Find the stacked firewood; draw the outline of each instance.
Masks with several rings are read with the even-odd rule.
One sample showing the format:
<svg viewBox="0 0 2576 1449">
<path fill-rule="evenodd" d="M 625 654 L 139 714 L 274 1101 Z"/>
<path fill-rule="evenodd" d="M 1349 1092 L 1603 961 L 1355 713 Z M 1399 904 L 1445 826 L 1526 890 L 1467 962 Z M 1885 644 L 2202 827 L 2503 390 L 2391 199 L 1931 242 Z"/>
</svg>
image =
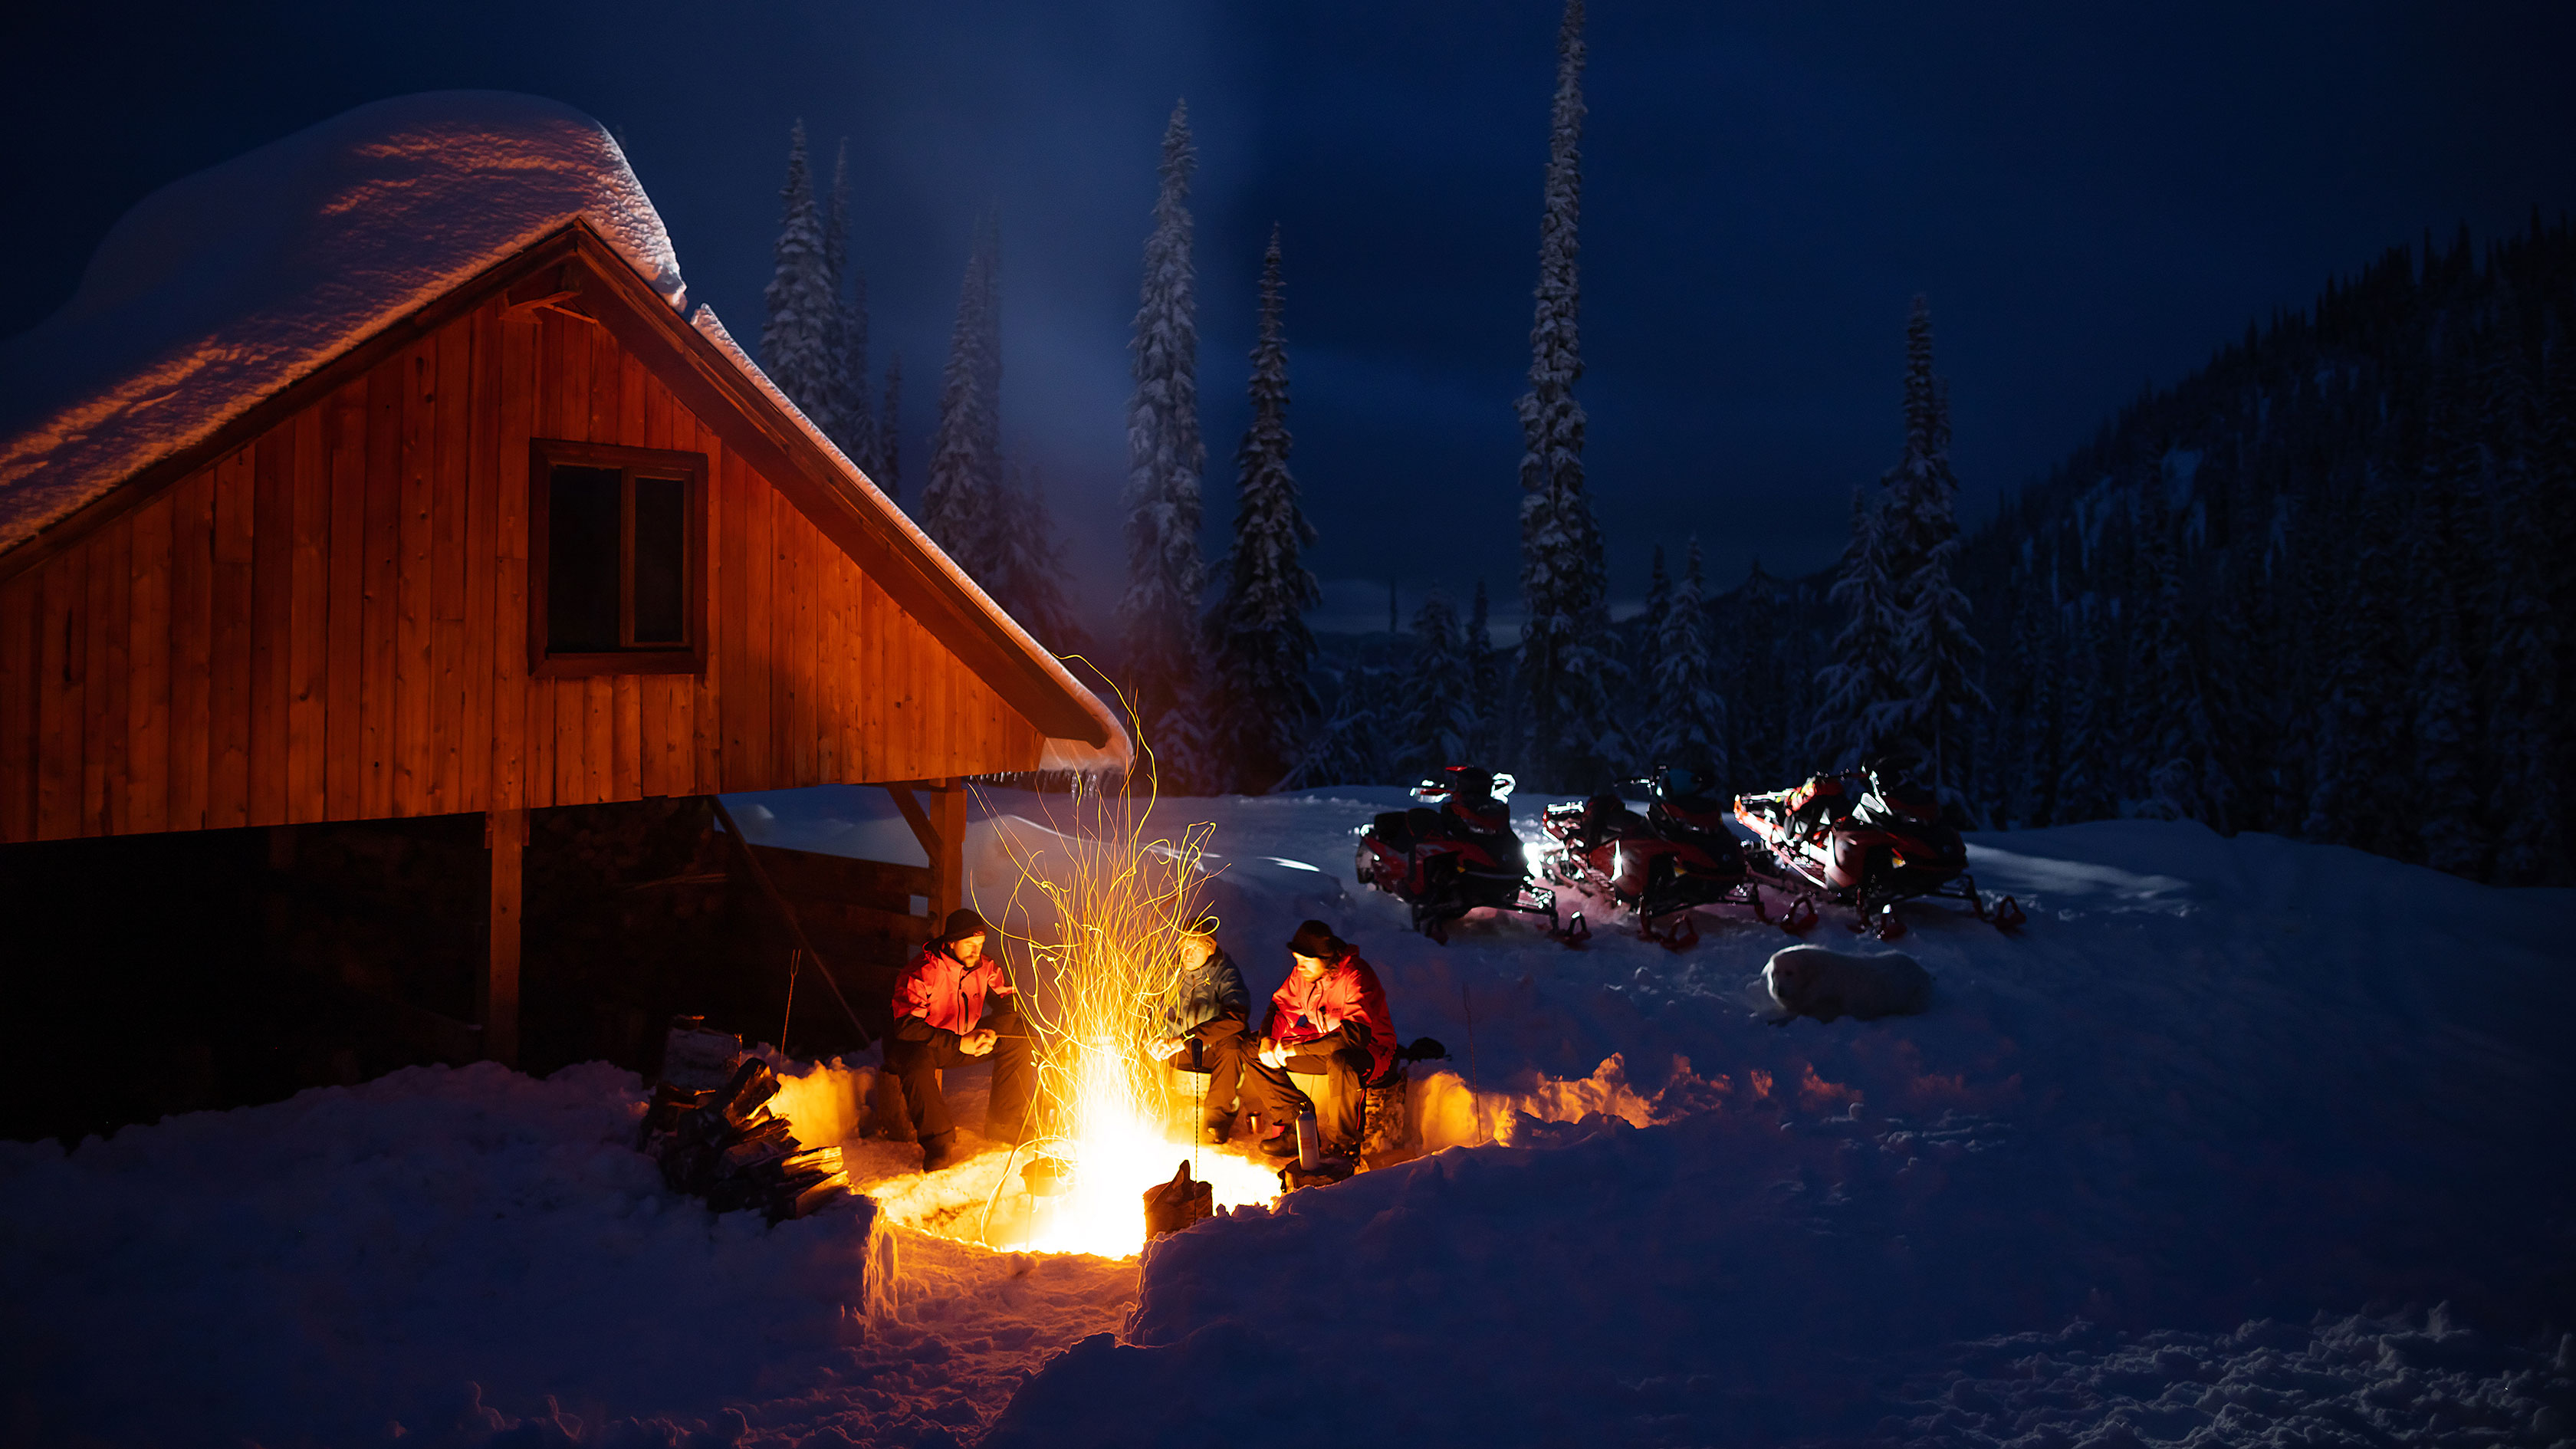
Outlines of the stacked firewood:
<svg viewBox="0 0 2576 1449">
<path fill-rule="evenodd" d="M 759 1057 L 742 1056 L 723 1086 L 704 1092 L 666 1082 L 660 1084 L 639 1133 L 639 1146 L 656 1158 L 668 1186 L 704 1199 L 718 1213 L 758 1208 L 773 1223 L 804 1217 L 845 1193 L 848 1181 L 838 1146 L 808 1148 L 797 1142 L 786 1119 L 773 1115 L 767 1105 L 780 1089 L 775 1075 Z"/>
</svg>

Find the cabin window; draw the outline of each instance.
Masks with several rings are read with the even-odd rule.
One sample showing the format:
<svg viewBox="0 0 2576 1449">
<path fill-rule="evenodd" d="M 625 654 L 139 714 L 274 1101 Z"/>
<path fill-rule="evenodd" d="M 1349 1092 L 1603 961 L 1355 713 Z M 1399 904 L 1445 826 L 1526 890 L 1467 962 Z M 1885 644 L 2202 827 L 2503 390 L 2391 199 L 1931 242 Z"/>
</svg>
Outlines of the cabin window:
<svg viewBox="0 0 2576 1449">
<path fill-rule="evenodd" d="M 700 454 L 541 440 L 532 444 L 530 504 L 530 626 L 532 666 L 538 674 L 695 673 L 704 669 L 705 459 Z"/>
</svg>

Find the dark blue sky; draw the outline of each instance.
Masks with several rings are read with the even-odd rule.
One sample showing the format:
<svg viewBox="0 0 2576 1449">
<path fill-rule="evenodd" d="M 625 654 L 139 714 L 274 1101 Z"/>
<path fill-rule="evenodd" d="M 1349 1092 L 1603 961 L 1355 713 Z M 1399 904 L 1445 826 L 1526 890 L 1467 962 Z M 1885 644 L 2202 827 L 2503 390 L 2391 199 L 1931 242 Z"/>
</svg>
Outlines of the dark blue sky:
<svg viewBox="0 0 2576 1449">
<path fill-rule="evenodd" d="M 1259 251 L 1274 220 L 1285 232 L 1296 447 L 1332 624 L 1383 621 L 1385 579 L 1402 578 L 1407 613 L 1423 588 L 1490 582 L 1501 614 L 1515 593 L 1518 430 L 1556 10 L 1555 3 L 738 5 L 465 3 L 398 7 L 338 4 L 14 7 L 0 34 L 13 74 L 0 95 L 0 192 L 13 198 L 0 335 L 52 311 L 113 218 L 155 186 L 373 98 L 447 86 L 523 89 L 577 104 L 619 131 L 671 230 L 694 295 L 755 336 L 790 122 L 851 142 L 880 359 L 899 347 L 908 370 L 908 494 L 915 493 L 973 211 L 997 199 L 1005 212 L 1005 443 L 1044 472 L 1088 590 L 1105 603 L 1122 569 L 1111 534 L 1124 460 L 1125 348 L 1163 118 L 1186 95 L 1203 151 L 1197 197 L 1211 557 L 1224 546 Z M 1930 295 L 1971 522 L 2082 439 L 2144 383 L 2171 381 L 2260 316 L 2428 228 L 2494 230 L 2576 207 L 2576 10 L 2561 4 L 1998 5 L 1981 7 L 1651 5 L 1599 0 L 1593 12 L 1583 238 L 1590 474 L 1620 597 L 1640 594 L 1648 549 L 1698 534 L 1723 585 L 1758 556 L 1780 573 L 1820 568 L 1838 551 L 1851 489 L 1893 460 L 1902 320 L 1914 292 Z"/>
</svg>

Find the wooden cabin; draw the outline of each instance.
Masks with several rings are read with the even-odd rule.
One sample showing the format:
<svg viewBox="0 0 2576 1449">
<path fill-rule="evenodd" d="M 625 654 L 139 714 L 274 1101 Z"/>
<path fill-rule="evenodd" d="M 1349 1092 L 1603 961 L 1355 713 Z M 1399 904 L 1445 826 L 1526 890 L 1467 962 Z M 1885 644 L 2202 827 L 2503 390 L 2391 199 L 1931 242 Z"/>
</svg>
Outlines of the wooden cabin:
<svg viewBox="0 0 2576 1449">
<path fill-rule="evenodd" d="M 576 217 L 303 374 L 251 400 L 202 437 L 83 487 L 86 501 L 0 551 L 0 871 L 44 842 L 439 817 L 479 818 L 489 853 L 487 947 L 476 1007 L 484 1056 L 515 1059 L 523 851 L 532 811 L 844 783 L 888 785 L 925 847 L 927 871 L 872 876 L 915 907 L 897 934 L 917 938 L 960 897 L 965 777 L 1123 755 L 1127 742 L 1099 702 L 983 595 L 776 391 L 702 310 L 693 323 L 584 217 Z M 130 881 L 120 897 L 148 910 L 151 888 Z"/>
</svg>

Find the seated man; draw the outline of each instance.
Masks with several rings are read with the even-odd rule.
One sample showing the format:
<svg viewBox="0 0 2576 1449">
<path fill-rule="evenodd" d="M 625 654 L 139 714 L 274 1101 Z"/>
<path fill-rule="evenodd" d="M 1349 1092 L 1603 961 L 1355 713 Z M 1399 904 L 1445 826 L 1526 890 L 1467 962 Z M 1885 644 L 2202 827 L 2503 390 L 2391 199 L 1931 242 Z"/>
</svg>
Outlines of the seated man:
<svg viewBox="0 0 2576 1449">
<path fill-rule="evenodd" d="M 1398 1050 L 1385 996 L 1373 969 L 1321 921 L 1307 920 L 1288 944 L 1294 965 L 1285 983 L 1274 993 L 1256 1054 L 1244 1067 L 1244 1089 L 1253 1096 L 1264 1123 L 1263 1151 L 1281 1157 L 1297 1152 L 1293 1134 L 1282 1130 L 1314 1104 L 1289 1081 L 1291 1072 L 1327 1075 L 1331 1090 L 1331 1119 L 1318 1122 L 1325 1149 L 1331 1155 L 1356 1156 L 1362 1141 L 1365 1085 L 1388 1074 Z"/>
<path fill-rule="evenodd" d="M 1179 968 L 1152 1023 L 1151 1053 L 1180 1071 L 1206 1073 L 1199 1131 L 1210 1145 L 1221 1145 L 1227 1140 L 1242 1071 L 1244 1034 L 1248 1016 L 1248 993 L 1238 967 L 1215 941 L 1216 920 L 1209 916 L 1182 931 L 1177 942 Z"/>
<path fill-rule="evenodd" d="M 936 1074 L 939 1070 L 988 1055 L 994 1059 L 984 1134 L 993 1141 L 1014 1145 L 1022 1140 L 1035 1087 L 1031 1035 L 1014 1008 L 1015 991 L 996 956 L 986 956 L 987 923 L 970 908 L 949 914 L 941 935 L 926 943 L 894 985 L 894 1023 L 884 1043 L 885 1079 L 899 1089 L 908 1118 L 887 1110 L 881 1096 L 879 1120 L 891 1135 L 907 1129 L 923 1148 L 923 1171 L 938 1170 L 954 1158 L 955 1129 Z"/>
</svg>

